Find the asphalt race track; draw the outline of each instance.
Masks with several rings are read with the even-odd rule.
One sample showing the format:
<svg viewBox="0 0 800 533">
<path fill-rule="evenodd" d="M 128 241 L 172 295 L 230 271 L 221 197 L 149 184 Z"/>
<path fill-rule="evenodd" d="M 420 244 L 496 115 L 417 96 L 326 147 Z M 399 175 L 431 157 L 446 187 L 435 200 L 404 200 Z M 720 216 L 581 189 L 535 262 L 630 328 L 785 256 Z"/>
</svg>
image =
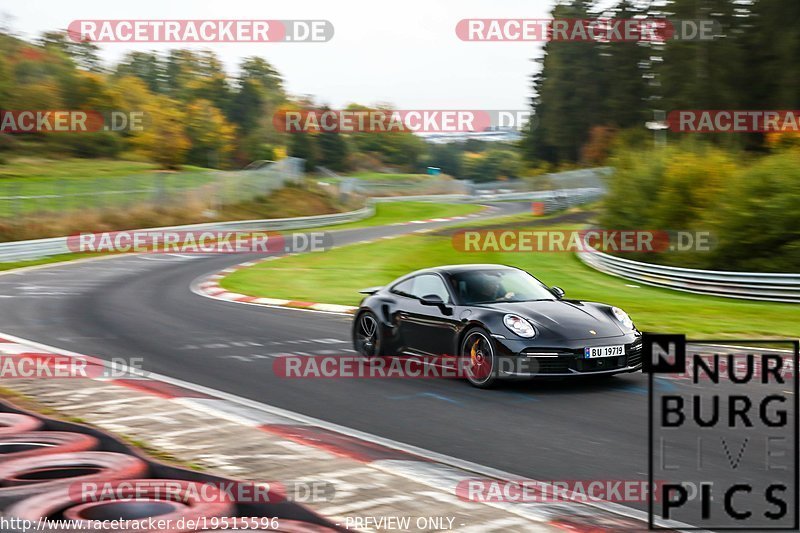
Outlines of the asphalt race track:
<svg viewBox="0 0 800 533">
<path fill-rule="evenodd" d="M 143 357 L 145 369 L 479 464 L 538 480 L 645 479 L 647 472 L 647 379 L 641 372 L 608 379 L 513 383 L 491 391 L 478 390 L 459 380 L 282 379 L 272 374 L 274 356 L 287 353 L 305 356 L 353 354 L 349 338 L 350 318 L 340 315 L 245 305 L 211 299 L 192 293 L 189 286 L 197 277 L 249 260 L 243 255 L 134 255 L 0 275 L 0 331 L 77 352 L 102 357 Z M 333 232 L 335 245 L 418 230 L 419 224 L 357 229 Z M 523 204 L 504 204 L 493 216 L 524 210 Z M 692 436 L 684 444 L 691 455 Z M 443 227 L 446 223 L 432 223 L 423 227 Z"/>
</svg>

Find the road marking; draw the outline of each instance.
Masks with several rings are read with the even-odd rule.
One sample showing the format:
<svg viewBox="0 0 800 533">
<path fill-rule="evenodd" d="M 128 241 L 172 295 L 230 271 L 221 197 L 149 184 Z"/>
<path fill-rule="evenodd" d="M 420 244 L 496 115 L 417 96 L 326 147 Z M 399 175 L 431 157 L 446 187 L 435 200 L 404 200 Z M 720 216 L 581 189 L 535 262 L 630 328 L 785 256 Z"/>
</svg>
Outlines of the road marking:
<svg viewBox="0 0 800 533">
<path fill-rule="evenodd" d="M 700 341 L 694 341 L 700 344 L 694 344 L 690 338 L 688 344 L 701 347 L 710 346 L 714 347 L 729 348 L 733 348 L 743 350 L 752 350 L 773 352 L 786 353 L 794 353 L 793 350 L 770 348 L 751 346 L 726 345 L 722 344 L 707 344 Z M 787 339 L 785 342 L 789 343 L 793 341 Z M 756 339 L 752 342 L 758 342 Z"/>
<path fill-rule="evenodd" d="M 308 425 L 420 457 L 444 466 L 461 470 L 460 474 L 471 473 L 504 481 L 519 480 L 520 476 L 504 471 L 386 438 L 267 404 L 248 399 L 240 396 L 160 374 L 148 372 L 148 379 L 177 387 L 259 411 L 304 425 Z M 647 522 L 648 516 L 646 512 L 616 503 L 603 501 L 581 501 L 585 505 L 641 521 Z M 1 337 L 16 343 L 25 344 L 43 350 L 71 357 L 84 358 L 81 354 L 0 332 Z M 657 520 L 658 525 L 686 530 L 690 526 L 678 522 Z M 138 417 L 127 417 L 114 422 L 135 419 Z M 428 465 L 432 467 L 432 463 L 421 463 L 421 466 Z M 373 464 L 382 462 L 374 460 Z"/>
<path fill-rule="evenodd" d="M 422 393 L 417 393 L 408 395 L 394 396 L 390 396 L 389 399 L 394 400 L 405 400 L 413 398 L 431 398 L 455 404 L 459 404 L 460 402 L 444 395 L 430 392 L 424 392 Z"/>
</svg>

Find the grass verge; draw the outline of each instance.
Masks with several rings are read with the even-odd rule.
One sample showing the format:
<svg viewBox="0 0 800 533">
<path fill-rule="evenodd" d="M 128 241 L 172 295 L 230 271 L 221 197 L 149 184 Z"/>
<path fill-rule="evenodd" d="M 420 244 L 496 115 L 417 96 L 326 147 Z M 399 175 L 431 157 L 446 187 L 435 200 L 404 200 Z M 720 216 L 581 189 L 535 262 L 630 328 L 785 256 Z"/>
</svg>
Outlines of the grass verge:
<svg viewBox="0 0 800 533">
<path fill-rule="evenodd" d="M 387 173 L 363 171 L 347 175 L 350 177 L 367 180 L 388 180 L 386 181 L 397 180 L 420 181 L 430 179 L 437 179 L 441 176 L 432 176 L 427 174 L 393 173 Z"/>
<path fill-rule="evenodd" d="M 383 225 L 399 222 L 443 216 L 461 216 L 479 211 L 481 206 L 460 204 L 444 204 L 417 202 L 380 203 L 376 208 L 376 215 L 365 220 L 319 228 L 314 228 L 310 231 L 334 230 Z M 247 205 L 225 214 L 233 218 L 256 218 L 263 214 L 264 209 L 273 212 L 279 211 L 284 217 L 305 216 L 321 212 L 331 212 L 335 210 L 334 206 L 326 204 L 327 197 L 319 197 L 309 194 L 299 196 L 290 190 L 279 190 L 261 204 Z M 0 262 L 0 271 L 57 263 L 105 255 L 98 253 L 70 253 L 34 260 L 11 262 Z"/>
<path fill-rule="evenodd" d="M 647 286 L 600 273 L 582 264 L 574 255 L 565 253 L 461 252 L 453 248 L 450 237 L 421 234 L 391 240 L 344 247 L 321 253 L 313 253 L 288 257 L 239 270 L 223 279 L 221 285 L 228 290 L 249 295 L 351 305 L 356 305 L 360 300 L 359 289 L 370 286 L 382 285 L 411 270 L 444 264 L 483 263 L 501 263 L 520 267 L 530 272 L 549 285 L 557 285 L 565 289 L 568 297 L 603 302 L 619 306 L 629 312 L 640 329 L 648 331 L 682 333 L 697 339 L 705 337 L 738 338 L 796 337 L 800 320 L 800 305 L 730 299 L 698 295 Z M 563 224 L 549 229 L 568 229 Z"/>
<path fill-rule="evenodd" d="M 4 271 L 21 268 L 35 266 L 58 263 L 101 256 L 106 254 L 96 253 L 72 253 L 68 254 L 61 254 L 45 258 L 34 260 L 11 262 L 0 262 L 0 271 Z"/>
<path fill-rule="evenodd" d="M 366 219 L 347 223 L 328 226 L 321 228 L 314 228 L 314 231 L 349 229 L 385 225 L 416 220 L 462 216 L 478 212 L 483 208 L 479 205 L 467 204 L 438 203 L 424 202 L 385 202 L 376 204 L 376 211 L 374 216 Z"/>
</svg>

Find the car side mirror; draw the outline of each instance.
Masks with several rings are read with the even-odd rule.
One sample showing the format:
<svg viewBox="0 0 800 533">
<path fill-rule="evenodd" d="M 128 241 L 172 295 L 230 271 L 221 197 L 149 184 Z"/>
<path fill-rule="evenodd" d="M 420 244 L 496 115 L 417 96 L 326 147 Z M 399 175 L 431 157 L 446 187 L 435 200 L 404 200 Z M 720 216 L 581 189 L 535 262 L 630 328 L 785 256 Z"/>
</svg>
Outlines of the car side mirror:
<svg viewBox="0 0 800 533">
<path fill-rule="evenodd" d="M 552 286 L 551 291 L 558 299 L 562 299 L 565 295 L 565 291 L 561 288 L 557 286 Z"/>
<path fill-rule="evenodd" d="M 426 295 L 420 298 L 420 304 L 427 306 L 434 306 L 438 307 L 441 312 L 446 316 L 451 316 L 453 313 L 453 308 L 449 306 L 444 301 L 439 295 L 433 294 L 429 294 L 431 295 Z"/>
<path fill-rule="evenodd" d="M 445 302 L 443 300 L 439 295 L 434 294 L 430 294 L 422 297 L 420 301 L 422 305 L 433 306 L 443 306 Z"/>
</svg>

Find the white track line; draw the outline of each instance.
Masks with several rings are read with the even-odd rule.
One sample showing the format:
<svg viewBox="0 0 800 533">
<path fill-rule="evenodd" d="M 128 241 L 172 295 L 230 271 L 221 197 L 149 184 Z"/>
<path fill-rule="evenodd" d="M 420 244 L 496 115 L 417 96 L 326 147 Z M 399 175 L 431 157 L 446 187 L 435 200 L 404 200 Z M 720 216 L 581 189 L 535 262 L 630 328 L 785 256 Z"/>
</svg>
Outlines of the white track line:
<svg viewBox="0 0 800 533">
<path fill-rule="evenodd" d="M 521 476 L 408 444 L 396 441 L 351 428 L 252 400 L 222 391 L 159 374 L 147 372 L 147 378 L 180 387 L 209 396 L 303 424 L 309 425 L 380 445 L 431 460 L 431 461 L 483 476 L 509 482 L 518 481 Z M 647 512 L 611 502 L 599 501 L 581 501 L 586 505 L 645 522 L 649 519 Z M 70 357 L 86 357 L 77 353 L 0 332 L 0 337 Z M 690 525 L 674 521 L 657 520 L 657 525 L 679 529 L 688 529 Z"/>
</svg>

